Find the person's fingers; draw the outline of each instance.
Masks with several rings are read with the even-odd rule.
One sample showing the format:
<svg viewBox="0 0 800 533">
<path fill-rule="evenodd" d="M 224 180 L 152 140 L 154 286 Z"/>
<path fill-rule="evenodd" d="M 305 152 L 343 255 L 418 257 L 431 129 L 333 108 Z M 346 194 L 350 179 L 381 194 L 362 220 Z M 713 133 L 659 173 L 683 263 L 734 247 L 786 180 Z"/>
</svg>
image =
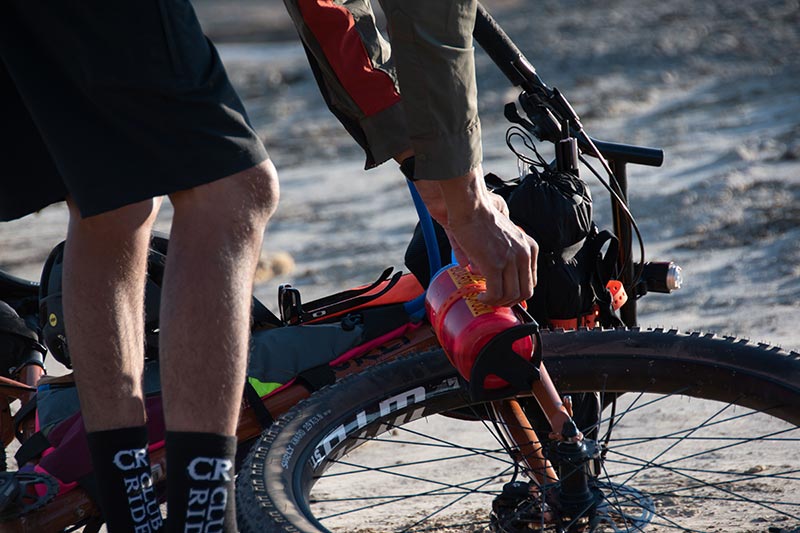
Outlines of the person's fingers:
<svg viewBox="0 0 800 533">
<path fill-rule="evenodd" d="M 461 248 L 460 246 L 453 247 L 453 253 L 455 257 L 456 263 L 463 266 L 469 266 L 470 262 L 468 257 Z M 479 274 L 479 271 L 474 273 Z"/>
<path fill-rule="evenodd" d="M 499 305 L 509 307 L 525 298 L 521 294 L 521 279 L 524 274 L 524 269 L 517 268 L 517 265 L 513 262 L 509 262 L 503 272 L 503 290 L 502 301 Z"/>
<path fill-rule="evenodd" d="M 477 296 L 478 301 L 487 305 L 498 306 L 502 304 L 504 291 L 504 279 L 503 272 L 499 270 L 493 270 L 489 272 L 477 272 L 475 267 L 471 265 L 472 272 L 478 275 L 482 275 L 486 280 L 486 291 Z"/>
<path fill-rule="evenodd" d="M 525 253 L 520 255 L 520 285 L 521 301 L 529 299 L 533 294 L 534 288 L 536 284 L 536 271 L 538 252 L 538 245 L 535 240 L 530 237 L 522 231 L 525 247 Z"/>
<path fill-rule="evenodd" d="M 485 219 L 472 219 L 446 228 L 456 258 L 461 265 L 469 265 L 474 274 L 483 276 L 486 280 L 486 291 L 478 298 L 482 303 L 495 306 L 510 306 L 531 297 L 536 280 L 535 264 L 539 246 L 506 216 L 507 209 L 502 198 L 496 195 L 491 195 L 491 205 Z"/>
<path fill-rule="evenodd" d="M 451 251 L 455 258 L 455 262 L 461 266 L 465 266 L 469 265 L 469 258 L 460 245 L 456 239 L 451 231 L 447 228 L 445 228 L 445 232 L 448 238 L 451 247 Z M 450 263 L 449 257 L 448 259 L 444 260 L 444 263 Z"/>
<path fill-rule="evenodd" d="M 456 264 L 466 267 L 466 266 L 470 266 L 470 261 L 468 257 L 465 253 L 459 249 L 459 250 L 455 252 L 455 260 Z M 473 267 L 471 270 L 475 275 L 481 275 L 479 269 Z"/>
<path fill-rule="evenodd" d="M 515 247 L 518 251 L 519 245 L 512 240 L 507 242 L 504 248 L 497 247 L 493 248 L 496 253 L 482 259 L 482 271 L 476 272 L 474 262 L 472 264 L 473 272 L 478 273 L 486 279 L 486 292 L 478 296 L 480 302 L 494 306 L 505 306 L 519 291 L 519 283 L 515 255 Z"/>
<path fill-rule="evenodd" d="M 538 252 L 538 244 L 519 227 L 509 227 L 509 236 L 512 240 L 510 252 L 504 270 L 504 297 L 503 306 L 511 306 L 530 298 L 533 294 L 535 271 L 535 263 Z"/>
<path fill-rule="evenodd" d="M 533 295 L 534 285 L 533 280 L 535 265 L 531 263 L 531 258 L 530 254 L 524 254 L 520 256 L 518 276 L 519 290 L 518 299 L 510 304 L 508 305 L 512 305 L 528 299 Z"/>
<path fill-rule="evenodd" d="M 533 275 L 531 265 L 531 252 L 525 240 L 522 247 L 519 242 L 514 247 L 514 251 L 505 263 L 504 267 L 500 274 L 502 278 L 502 293 L 495 301 L 488 296 L 483 302 L 492 305 L 509 307 L 531 297 L 533 293 Z M 489 282 L 487 278 L 487 288 Z"/>
<path fill-rule="evenodd" d="M 537 271 L 538 258 L 539 248 L 538 243 L 532 238 L 526 236 L 528 241 L 529 247 L 531 254 L 530 261 L 531 291 L 531 295 L 538 282 Z"/>
</svg>

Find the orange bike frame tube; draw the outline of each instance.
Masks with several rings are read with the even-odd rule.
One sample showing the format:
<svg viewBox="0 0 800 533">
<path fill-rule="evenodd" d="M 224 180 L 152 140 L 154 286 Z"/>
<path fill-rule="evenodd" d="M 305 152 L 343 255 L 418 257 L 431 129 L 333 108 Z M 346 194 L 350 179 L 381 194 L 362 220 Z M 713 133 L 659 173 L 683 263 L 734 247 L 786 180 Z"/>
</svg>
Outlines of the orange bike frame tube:
<svg viewBox="0 0 800 533">
<path fill-rule="evenodd" d="M 560 436 L 565 423 L 571 420 L 567 406 L 565 406 L 549 375 L 543 363 L 540 363 L 540 378 L 533 384 L 532 389 L 533 394 L 544 413 L 554 433 Z"/>
<path fill-rule="evenodd" d="M 530 474 L 540 487 L 558 481 L 557 476 L 550 462 L 545 458 L 542 445 L 518 401 L 512 399 L 493 403 L 494 407 L 502 419 L 509 434 L 519 449 L 521 457 L 513 459 L 523 461 L 528 468 Z"/>
<path fill-rule="evenodd" d="M 522 460 L 529 470 L 533 480 L 537 482 L 540 486 L 558 481 L 558 477 L 549 461 L 545 457 L 542 445 L 528 418 L 517 400 L 512 399 L 493 402 L 493 406 L 504 423 L 510 438 L 514 441 L 520 453 L 521 457 L 513 457 L 517 461 Z M 552 437 L 557 439 L 561 437 L 565 422 L 571 421 L 571 402 L 561 399 L 543 363 L 540 366 L 540 379 L 536 381 L 532 387 L 532 392 L 543 412 L 552 430 Z M 584 437 L 579 433 L 573 440 L 580 440 Z"/>
</svg>

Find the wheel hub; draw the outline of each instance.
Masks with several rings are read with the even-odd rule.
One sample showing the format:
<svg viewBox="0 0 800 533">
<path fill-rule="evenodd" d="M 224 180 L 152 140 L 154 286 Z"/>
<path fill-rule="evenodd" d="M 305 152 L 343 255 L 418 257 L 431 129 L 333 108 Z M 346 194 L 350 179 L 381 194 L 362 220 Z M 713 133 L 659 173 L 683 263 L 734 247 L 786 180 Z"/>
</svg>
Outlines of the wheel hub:
<svg viewBox="0 0 800 533">
<path fill-rule="evenodd" d="M 551 506 L 544 502 L 534 484 L 516 481 L 505 485 L 501 494 L 493 501 L 490 522 L 490 532 L 495 533 L 525 533 L 550 531 L 555 532 L 584 533 L 618 533 L 632 531 L 642 531 L 653 520 L 655 509 L 654 501 L 649 495 L 633 487 L 605 482 L 597 482 L 591 491 L 597 503 L 582 516 L 569 516 L 562 513 L 556 505 Z"/>
</svg>

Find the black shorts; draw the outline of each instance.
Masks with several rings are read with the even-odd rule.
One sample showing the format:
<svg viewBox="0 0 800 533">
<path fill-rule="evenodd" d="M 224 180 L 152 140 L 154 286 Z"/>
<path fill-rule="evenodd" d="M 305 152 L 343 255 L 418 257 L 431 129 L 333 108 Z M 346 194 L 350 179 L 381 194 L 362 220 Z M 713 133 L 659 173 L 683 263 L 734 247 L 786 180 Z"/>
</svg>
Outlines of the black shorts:
<svg viewBox="0 0 800 533">
<path fill-rule="evenodd" d="M 5 0 L 0 18 L 0 220 L 19 218 L 71 195 L 83 216 L 92 216 L 135 202 L 208 183 L 251 167 L 267 159 L 266 151 L 250 125 L 241 102 L 232 87 L 214 47 L 205 37 L 188 0 Z"/>
</svg>

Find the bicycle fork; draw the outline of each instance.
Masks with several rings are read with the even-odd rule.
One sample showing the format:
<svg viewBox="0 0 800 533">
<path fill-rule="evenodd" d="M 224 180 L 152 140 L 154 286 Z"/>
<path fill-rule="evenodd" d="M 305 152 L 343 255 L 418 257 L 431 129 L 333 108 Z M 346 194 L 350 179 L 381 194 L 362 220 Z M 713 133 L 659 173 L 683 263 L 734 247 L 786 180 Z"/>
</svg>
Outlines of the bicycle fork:
<svg viewBox="0 0 800 533">
<path fill-rule="evenodd" d="M 602 497 L 592 485 L 591 479 L 596 478 L 599 454 L 596 442 L 584 438 L 572 418 L 572 406 L 570 397 L 560 397 L 543 363 L 539 367 L 540 378 L 532 385 L 532 392 L 552 431 L 548 437 L 554 443 L 552 456 L 556 463 L 555 467 L 546 454 L 544 446 L 519 401 L 514 399 L 491 402 L 496 415 L 503 423 L 507 436 L 513 444 L 512 458 L 532 480 L 535 486 L 523 490 L 519 483 L 514 482 L 507 484 L 501 497 L 506 505 L 515 499 L 520 501 L 539 494 L 547 505 L 558 509 L 560 516 L 575 519 L 591 515 Z M 548 519 L 540 512 L 538 519 Z"/>
</svg>

